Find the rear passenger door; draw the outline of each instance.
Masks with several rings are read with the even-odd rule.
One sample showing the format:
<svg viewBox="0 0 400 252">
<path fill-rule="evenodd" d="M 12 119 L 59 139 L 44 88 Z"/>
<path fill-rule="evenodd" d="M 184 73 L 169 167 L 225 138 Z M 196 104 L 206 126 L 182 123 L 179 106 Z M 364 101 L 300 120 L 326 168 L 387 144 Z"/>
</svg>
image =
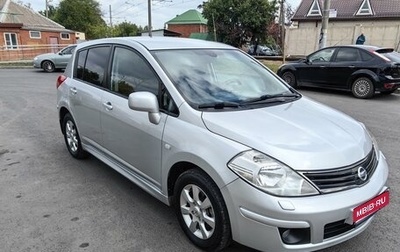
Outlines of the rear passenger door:
<svg viewBox="0 0 400 252">
<path fill-rule="evenodd" d="M 359 70 L 362 65 L 362 57 L 361 52 L 358 48 L 348 47 L 343 47 L 338 49 L 337 53 L 330 67 L 329 76 L 330 81 L 331 79 L 330 87 L 343 89 L 348 87 L 348 81 L 353 73 L 358 70 Z"/>
<path fill-rule="evenodd" d="M 111 50 L 111 46 L 99 46 L 91 48 L 86 48 L 78 52 L 77 53 L 74 76 L 69 87 L 70 105 L 71 112 L 76 122 L 83 144 L 88 144 L 96 146 L 101 145 L 101 132 L 100 115 L 102 107 L 101 104 L 101 97 L 106 90 L 105 86 L 106 80 L 106 72 L 108 64 L 108 60 Z"/>
<path fill-rule="evenodd" d="M 134 172 L 150 181 L 158 187 L 160 187 L 161 173 L 161 139 L 167 115 L 162 113 L 162 117 L 160 123 L 156 125 L 149 122 L 148 113 L 131 110 L 128 106 L 128 97 L 131 92 L 145 91 L 153 93 L 158 97 L 161 94 L 160 89 L 160 80 L 150 65 L 142 55 L 131 48 L 120 46 L 116 46 L 113 50 L 111 61 L 109 84 L 109 93 L 103 97 L 101 102 L 102 110 L 101 118 L 102 128 L 102 135 L 104 146 L 114 158 L 130 169 L 128 172 Z"/>
</svg>

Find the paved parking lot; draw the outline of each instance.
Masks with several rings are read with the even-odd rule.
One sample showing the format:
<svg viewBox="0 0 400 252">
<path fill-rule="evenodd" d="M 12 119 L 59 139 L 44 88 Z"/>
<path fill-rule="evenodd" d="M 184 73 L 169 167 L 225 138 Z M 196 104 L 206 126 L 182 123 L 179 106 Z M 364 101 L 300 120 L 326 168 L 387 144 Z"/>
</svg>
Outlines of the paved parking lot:
<svg viewBox="0 0 400 252">
<path fill-rule="evenodd" d="M 55 78 L 61 73 L 47 74 L 39 70 L 29 69 L 0 69 L 0 245 L 1 251 L 103 251 L 199 251 L 186 238 L 179 227 L 172 209 L 159 202 L 113 170 L 92 157 L 84 161 L 72 159 L 65 147 L 57 119 Z M 379 95 L 370 100 L 357 100 L 348 93 L 323 91 L 312 89 L 301 89 L 303 94 L 344 112 L 363 122 L 376 137 L 380 147 L 386 156 L 391 169 L 388 184 L 391 188 L 391 202 L 389 207 L 379 212 L 369 229 L 357 237 L 343 244 L 324 250 L 325 252 L 352 251 L 397 251 L 399 247 L 400 226 L 399 199 L 400 187 L 399 183 L 400 155 L 400 94 L 385 96 Z M 228 251 L 253 251 L 235 243 Z"/>
</svg>

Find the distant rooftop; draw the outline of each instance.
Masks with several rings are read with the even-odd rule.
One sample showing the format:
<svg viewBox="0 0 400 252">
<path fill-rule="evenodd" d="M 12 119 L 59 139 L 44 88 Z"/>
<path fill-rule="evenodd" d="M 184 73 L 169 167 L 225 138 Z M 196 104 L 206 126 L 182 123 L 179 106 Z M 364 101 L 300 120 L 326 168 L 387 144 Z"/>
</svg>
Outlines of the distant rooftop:
<svg viewBox="0 0 400 252">
<path fill-rule="evenodd" d="M 332 20 L 346 20 L 375 19 L 379 18 L 387 19 L 391 18 L 400 19 L 400 0 L 330 0 L 330 10 L 336 10 L 336 17 L 331 17 Z M 321 19 L 324 6 L 324 0 L 302 0 L 291 21 L 300 21 Z M 318 6 L 320 10 L 320 14 L 318 11 Z"/>
<path fill-rule="evenodd" d="M 9 24 L 22 24 L 22 29 L 42 30 L 61 31 L 71 31 L 64 28 L 65 27 L 51 20 L 29 8 L 16 3 L 10 0 L 0 0 L 0 23 Z"/>
<path fill-rule="evenodd" d="M 207 19 L 205 19 L 201 13 L 194 9 L 193 9 L 185 12 L 166 22 L 166 24 L 202 24 L 207 25 Z"/>
</svg>

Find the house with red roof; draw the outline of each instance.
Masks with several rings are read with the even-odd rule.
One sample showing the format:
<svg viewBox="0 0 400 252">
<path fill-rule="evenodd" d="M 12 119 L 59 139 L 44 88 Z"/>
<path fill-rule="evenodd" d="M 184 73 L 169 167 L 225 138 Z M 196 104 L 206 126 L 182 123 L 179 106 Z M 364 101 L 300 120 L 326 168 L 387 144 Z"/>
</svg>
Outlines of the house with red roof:
<svg viewBox="0 0 400 252">
<path fill-rule="evenodd" d="M 52 51 L 54 52 L 67 45 L 76 43 L 76 35 L 75 31 L 65 29 L 65 27 L 49 19 L 27 7 L 14 2 L 10 0 L 0 0 L 0 61 L 5 61 L 27 59 L 33 58 L 33 56 L 42 53 Z"/>
<path fill-rule="evenodd" d="M 354 44 L 357 38 L 360 34 L 364 34 L 366 39 L 365 44 L 393 48 L 400 51 L 400 0 L 330 0 L 330 7 L 327 40 L 326 46 Z M 286 30 L 286 54 L 295 55 L 306 55 L 318 49 L 321 29 L 324 0 L 302 0 L 294 15 L 291 19 L 293 25 Z"/>
</svg>

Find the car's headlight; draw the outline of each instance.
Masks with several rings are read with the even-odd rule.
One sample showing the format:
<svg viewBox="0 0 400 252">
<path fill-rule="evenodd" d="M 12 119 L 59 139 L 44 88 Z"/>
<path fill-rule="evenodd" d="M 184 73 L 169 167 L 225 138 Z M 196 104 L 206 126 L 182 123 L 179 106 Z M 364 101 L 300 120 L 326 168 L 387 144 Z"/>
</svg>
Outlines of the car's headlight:
<svg viewBox="0 0 400 252">
<path fill-rule="evenodd" d="M 35 57 L 34 59 L 35 61 L 38 60 L 38 57 Z"/>
<path fill-rule="evenodd" d="M 250 150 L 241 153 L 235 157 L 228 163 L 228 167 L 240 177 L 254 186 L 268 193 L 279 196 L 298 196 L 315 195 L 319 193 L 310 183 L 292 169 L 276 160 L 264 154 L 254 150 Z"/>
</svg>

